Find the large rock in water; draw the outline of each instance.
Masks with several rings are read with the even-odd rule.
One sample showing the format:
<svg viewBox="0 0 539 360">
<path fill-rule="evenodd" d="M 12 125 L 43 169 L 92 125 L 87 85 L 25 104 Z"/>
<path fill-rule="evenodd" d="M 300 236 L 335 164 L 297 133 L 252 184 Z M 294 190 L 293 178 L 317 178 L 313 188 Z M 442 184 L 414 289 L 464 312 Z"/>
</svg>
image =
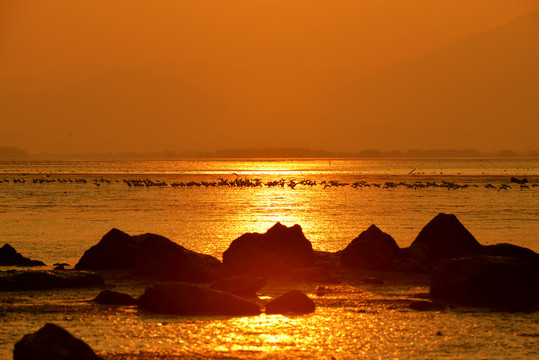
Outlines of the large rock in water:
<svg viewBox="0 0 539 360">
<path fill-rule="evenodd" d="M 46 265 L 41 261 L 37 260 L 32 260 L 23 256 L 19 253 L 10 245 L 6 243 L 0 250 L 0 266 L 42 266 Z"/>
<path fill-rule="evenodd" d="M 96 355 L 92 349 L 83 341 L 74 337 L 67 331 L 61 327 L 50 323 L 45 325 L 35 333 L 24 335 L 22 339 L 14 345 L 13 360 L 102 360 L 102 358 Z"/>
<path fill-rule="evenodd" d="M 99 304 L 108 305 L 135 305 L 138 301 L 128 294 L 126 294 L 109 290 L 102 290 L 98 295 L 93 301 Z"/>
<path fill-rule="evenodd" d="M 420 232 L 409 248 L 409 254 L 415 258 L 421 263 L 435 263 L 443 259 L 450 258 L 462 255 L 471 255 L 476 253 L 482 247 L 473 236 L 460 222 L 455 215 L 440 213 L 429 222 Z"/>
<path fill-rule="evenodd" d="M 209 255 L 200 254 L 185 248 L 160 235 L 150 234 L 131 236 L 117 229 L 112 229 L 102 239 L 99 243 L 86 251 L 74 268 L 79 269 L 87 269 L 96 270 L 117 269 L 136 270 L 139 274 L 151 276 L 161 279 L 194 282 L 207 282 L 216 278 L 222 266 L 219 260 Z"/>
<path fill-rule="evenodd" d="M 248 276 L 240 276 L 236 277 L 219 279 L 212 283 L 210 287 L 214 289 L 234 294 L 240 296 L 256 297 L 256 292 L 262 288 L 267 283 L 267 279 L 262 277 Z"/>
<path fill-rule="evenodd" d="M 388 269 L 392 267 L 400 252 L 400 248 L 392 237 L 388 234 L 382 231 L 373 224 L 367 230 L 363 232 L 356 238 L 341 252 L 340 257 L 341 265 L 351 267 L 376 270 Z"/>
<path fill-rule="evenodd" d="M 491 256 L 480 255 L 469 257 L 456 258 L 440 262 L 431 277 L 431 287 L 430 292 L 433 300 L 463 305 L 487 307 L 513 311 L 534 311 L 539 304 L 539 273 L 536 266 L 528 261 L 513 257 Z"/>
<path fill-rule="evenodd" d="M 0 291 L 29 290 L 44 290 L 58 288 L 70 288 L 100 286 L 105 282 L 101 275 L 84 271 L 66 270 L 64 271 L 18 271 L 13 273 L 3 272 L 0 275 Z"/>
<path fill-rule="evenodd" d="M 297 224 L 291 227 L 286 227 L 278 222 L 264 234 L 256 233 L 247 233 L 234 240 L 223 254 L 223 262 L 232 273 L 268 276 L 278 276 L 286 273 L 293 269 L 312 266 L 314 262 L 314 254 L 311 243 L 304 235 L 301 227 Z"/>
<path fill-rule="evenodd" d="M 232 294 L 192 284 L 182 283 L 168 284 L 157 285 L 150 288 L 146 289 L 144 294 L 138 299 L 139 308 L 153 312 L 183 315 L 225 315 L 238 316 L 257 315 L 261 312 L 259 306 L 246 300 Z"/>
<path fill-rule="evenodd" d="M 265 314 L 302 314 L 311 313 L 315 311 L 315 304 L 309 297 L 298 290 L 292 290 L 270 301 L 266 306 Z"/>
</svg>

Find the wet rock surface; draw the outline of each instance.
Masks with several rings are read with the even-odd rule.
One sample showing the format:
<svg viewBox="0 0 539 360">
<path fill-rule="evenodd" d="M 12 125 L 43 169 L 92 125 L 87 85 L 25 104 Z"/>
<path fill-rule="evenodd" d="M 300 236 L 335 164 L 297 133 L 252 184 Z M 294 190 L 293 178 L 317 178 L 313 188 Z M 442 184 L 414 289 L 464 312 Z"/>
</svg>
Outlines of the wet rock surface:
<svg viewBox="0 0 539 360">
<path fill-rule="evenodd" d="M 0 266 L 26 266 L 30 267 L 37 266 L 43 266 L 46 264 L 41 261 L 37 260 L 32 260 L 23 256 L 19 253 L 10 245 L 7 243 L 0 248 Z"/>
<path fill-rule="evenodd" d="M 256 315 L 261 312 L 258 305 L 232 294 L 212 289 L 197 285 L 184 283 L 178 283 L 174 284 L 166 284 L 156 285 L 147 289 L 144 293 L 138 300 L 139 308 L 150 312 L 184 315 L 218 315 L 241 316 Z"/>
<path fill-rule="evenodd" d="M 63 328 L 54 324 L 47 323 L 35 333 L 24 335 L 22 339 L 14 345 L 13 360 L 102 360 L 102 358 L 96 355 L 92 349 L 83 341 L 76 338 Z"/>
<path fill-rule="evenodd" d="M 512 257 L 479 255 L 475 256 L 451 259 L 441 263 L 432 274 L 430 292 L 433 301 L 470 306 L 490 307 L 496 309 L 512 311 L 531 311 L 536 310 L 539 304 L 539 272 L 532 262 Z"/>
<path fill-rule="evenodd" d="M 314 260 L 314 254 L 311 243 L 304 235 L 300 226 L 296 225 L 289 227 L 277 223 L 264 234 L 256 233 L 247 233 L 234 240 L 223 254 L 223 261 L 228 271 L 238 274 L 243 274 L 247 273 L 255 275 L 266 276 L 279 276 L 287 274 L 290 270 L 300 268 L 313 266 Z"/>
<path fill-rule="evenodd" d="M 26 271 L 4 272 L 0 273 L 0 291 L 29 290 L 44 290 L 58 288 L 72 288 L 98 286 L 103 284 L 104 280 L 101 275 L 85 271 L 66 270 L 62 271 Z"/>
<path fill-rule="evenodd" d="M 222 265 L 219 260 L 209 255 L 200 254 L 185 248 L 160 235 L 150 234 L 131 236 L 117 229 L 112 229 L 103 237 L 99 243 L 86 251 L 75 267 L 76 269 L 95 270 L 126 269 L 135 271 L 140 276 L 151 276 L 159 279 L 194 282 L 208 282 L 217 277 L 221 269 Z"/>
</svg>

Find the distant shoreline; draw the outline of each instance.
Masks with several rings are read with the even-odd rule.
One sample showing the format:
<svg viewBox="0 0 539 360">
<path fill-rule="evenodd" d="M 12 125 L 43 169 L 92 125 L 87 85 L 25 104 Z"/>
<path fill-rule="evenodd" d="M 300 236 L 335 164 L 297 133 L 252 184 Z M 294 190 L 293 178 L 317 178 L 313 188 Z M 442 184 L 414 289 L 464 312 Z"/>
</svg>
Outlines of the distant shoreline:
<svg viewBox="0 0 539 360">
<path fill-rule="evenodd" d="M 167 150 L 158 152 L 124 152 L 92 153 L 66 153 L 62 154 L 44 153 L 30 153 L 23 149 L 11 147 L 0 147 L 0 160 L 7 160 L 177 160 L 201 159 L 216 160 L 247 159 L 373 159 L 442 158 L 447 159 L 455 158 L 464 159 L 500 158 L 504 159 L 521 158 L 539 158 L 539 151 L 532 151 L 518 152 L 510 150 L 503 150 L 496 152 L 484 152 L 466 149 L 460 150 L 452 149 L 392 151 L 376 150 L 364 150 L 356 152 L 338 152 L 297 148 L 253 149 L 226 149 L 214 151 L 171 151 Z"/>
</svg>

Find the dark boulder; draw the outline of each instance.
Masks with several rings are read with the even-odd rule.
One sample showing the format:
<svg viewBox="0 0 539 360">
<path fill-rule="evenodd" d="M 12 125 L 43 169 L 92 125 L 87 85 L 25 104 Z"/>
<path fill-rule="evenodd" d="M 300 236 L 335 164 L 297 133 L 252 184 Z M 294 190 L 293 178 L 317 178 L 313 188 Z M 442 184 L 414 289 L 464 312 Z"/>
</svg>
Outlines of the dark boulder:
<svg viewBox="0 0 539 360">
<path fill-rule="evenodd" d="M 214 281 L 210 287 L 214 289 L 230 293 L 241 296 L 257 297 L 256 296 L 257 291 L 261 289 L 267 283 L 267 279 L 262 277 L 248 276 L 237 277 L 227 278 L 221 279 Z"/>
<path fill-rule="evenodd" d="M 311 313 L 315 311 L 315 304 L 309 297 L 298 290 L 293 290 L 288 292 L 283 295 L 276 298 L 267 303 L 265 312 L 268 314 L 302 314 Z"/>
<path fill-rule="evenodd" d="M 392 268 L 399 255 L 400 249 L 394 239 L 388 234 L 382 231 L 374 225 L 372 225 L 365 231 L 364 231 L 356 238 L 340 253 L 340 260 L 342 266 L 376 270 L 380 270 Z"/>
<path fill-rule="evenodd" d="M 19 253 L 10 245 L 6 243 L 3 247 L 0 248 L 0 266 L 26 266 L 30 267 L 37 266 L 42 266 L 46 265 L 41 261 L 37 260 L 32 260 L 23 256 Z"/>
<path fill-rule="evenodd" d="M 443 259 L 450 258 L 458 256 L 474 254 L 482 247 L 473 236 L 461 223 L 455 215 L 440 213 L 429 222 L 420 232 L 409 248 L 409 254 L 421 263 L 435 263 Z"/>
<path fill-rule="evenodd" d="M 83 341 L 74 337 L 67 331 L 61 327 L 51 323 L 45 325 L 35 333 L 24 335 L 20 341 L 15 344 L 13 354 L 13 360 L 101 360 L 102 358 L 96 355 L 92 349 Z"/>
<path fill-rule="evenodd" d="M 56 272 L 48 271 L 22 271 L 1 273 L 0 278 L 0 291 L 27 290 L 44 290 L 56 288 L 71 288 L 99 286 L 103 284 L 104 280 L 102 276 L 91 272 L 70 270 Z"/>
<path fill-rule="evenodd" d="M 207 282 L 217 277 L 222 265 L 219 260 L 211 256 L 194 252 L 183 247 L 160 235 L 150 234 L 131 236 L 117 229 L 113 229 L 104 236 L 100 242 L 86 251 L 75 267 L 76 269 L 97 270 L 117 269 L 132 270 L 144 276 L 152 276 L 159 279 L 180 281 L 199 282 Z"/>
<path fill-rule="evenodd" d="M 146 289 L 144 294 L 138 300 L 139 308 L 145 310 L 153 312 L 162 313 L 184 315 L 221 315 L 240 316 L 257 315 L 261 312 L 259 306 L 253 303 L 232 294 L 192 284 L 182 283 L 159 285 Z"/>
<path fill-rule="evenodd" d="M 135 305 L 137 302 L 137 300 L 131 296 L 127 294 L 122 293 L 108 290 L 102 290 L 98 295 L 93 301 L 94 301 L 100 304 L 107 305 Z"/>
<path fill-rule="evenodd" d="M 534 311 L 539 303 L 539 273 L 536 267 L 531 262 L 512 257 L 490 256 L 481 255 L 469 257 L 456 258 L 441 262 L 432 274 L 430 292 L 432 300 L 470 306 L 486 307 L 512 311 Z"/>
<path fill-rule="evenodd" d="M 264 234 L 256 233 L 247 233 L 234 240 L 223 254 L 223 262 L 226 266 L 228 270 L 234 273 L 267 276 L 280 276 L 286 274 L 292 269 L 312 266 L 314 262 L 314 255 L 311 243 L 304 235 L 301 227 L 297 224 L 291 227 L 287 227 L 279 223 L 277 223 Z"/>
<path fill-rule="evenodd" d="M 520 259 L 528 261 L 535 264 L 539 270 L 539 254 L 527 248 L 511 244 L 503 243 L 499 244 L 484 246 L 479 250 L 479 255 L 496 256 L 500 256 L 511 257 Z"/>
</svg>

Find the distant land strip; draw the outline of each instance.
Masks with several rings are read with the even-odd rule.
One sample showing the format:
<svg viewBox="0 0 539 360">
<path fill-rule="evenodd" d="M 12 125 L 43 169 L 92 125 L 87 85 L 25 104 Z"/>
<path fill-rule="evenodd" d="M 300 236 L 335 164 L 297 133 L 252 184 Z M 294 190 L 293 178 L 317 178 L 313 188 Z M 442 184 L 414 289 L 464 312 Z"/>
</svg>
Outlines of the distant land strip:
<svg viewBox="0 0 539 360">
<path fill-rule="evenodd" d="M 15 147 L 6 147 L 0 146 L 0 158 L 7 159 L 16 159 L 20 158 L 31 159 L 48 159 L 52 158 L 67 159 L 172 159 L 210 159 L 257 158 L 261 159 L 268 158 L 384 158 L 478 158 L 485 157 L 489 158 L 496 157 L 506 158 L 517 157 L 526 157 L 539 158 L 539 151 L 518 152 L 511 150 L 505 150 L 489 153 L 471 149 L 440 149 L 418 150 L 414 149 L 405 151 L 394 150 L 390 151 L 371 149 L 354 152 L 338 152 L 300 148 L 239 149 L 225 149 L 214 151 L 176 151 L 166 150 L 158 152 L 123 152 L 89 153 L 55 154 L 46 153 L 32 154 L 25 150 Z"/>
</svg>

